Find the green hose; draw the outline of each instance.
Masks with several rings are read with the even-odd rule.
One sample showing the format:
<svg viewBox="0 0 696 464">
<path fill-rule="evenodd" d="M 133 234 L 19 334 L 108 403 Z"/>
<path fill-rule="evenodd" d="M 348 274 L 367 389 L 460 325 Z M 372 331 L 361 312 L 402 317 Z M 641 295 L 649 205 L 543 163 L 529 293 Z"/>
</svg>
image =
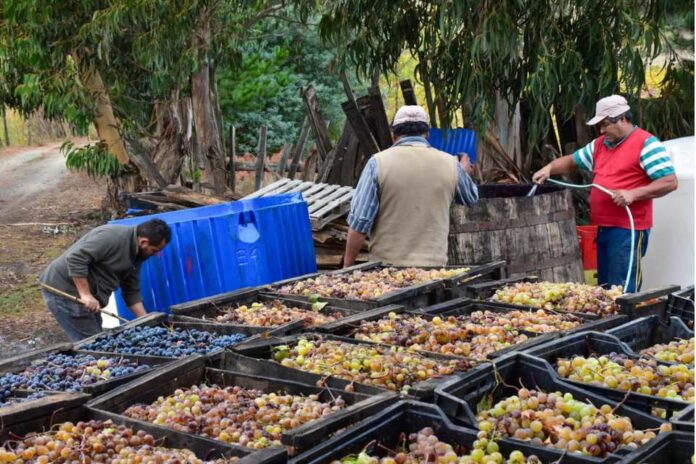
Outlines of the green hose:
<svg viewBox="0 0 696 464">
<path fill-rule="evenodd" d="M 624 206 L 629 219 L 631 234 L 631 249 L 629 259 L 629 265 L 623 289 L 626 293 L 630 280 L 630 277 L 635 256 L 635 228 L 633 216 L 629 207 L 630 206 Z M 605 193 L 613 198 L 614 193 L 604 187 L 597 184 L 572 184 L 548 178 L 547 181 L 564 187 L 578 189 L 588 189 L 594 187 Z M 528 196 L 533 196 L 537 189 L 537 185 L 534 185 Z"/>
</svg>

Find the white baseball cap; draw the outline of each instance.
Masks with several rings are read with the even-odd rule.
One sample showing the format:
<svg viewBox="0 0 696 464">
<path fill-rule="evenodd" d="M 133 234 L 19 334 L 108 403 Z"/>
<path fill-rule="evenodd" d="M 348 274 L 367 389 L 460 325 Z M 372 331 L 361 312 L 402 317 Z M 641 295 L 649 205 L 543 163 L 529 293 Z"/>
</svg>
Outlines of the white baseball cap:
<svg viewBox="0 0 696 464">
<path fill-rule="evenodd" d="M 405 105 L 398 109 L 394 118 L 392 125 L 392 127 L 403 123 L 412 122 L 421 122 L 429 124 L 428 116 L 425 111 L 421 106 L 415 105 Z"/>
<path fill-rule="evenodd" d="M 587 122 L 587 125 L 593 126 L 607 118 L 615 118 L 631 110 L 627 101 L 623 96 L 617 95 L 612 95 L 601 99 L 596 104 L 595 116 Z"/>
</svg>

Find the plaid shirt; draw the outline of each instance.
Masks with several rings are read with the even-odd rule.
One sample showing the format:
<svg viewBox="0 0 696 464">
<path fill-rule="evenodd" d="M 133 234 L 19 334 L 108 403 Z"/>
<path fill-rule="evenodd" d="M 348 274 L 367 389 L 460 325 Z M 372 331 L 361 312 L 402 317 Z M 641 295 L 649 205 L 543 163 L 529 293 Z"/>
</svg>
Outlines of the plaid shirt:
<svg viewBox="0 0 696 464">
<path fill-rule="evenodd" d="M 379 185 L 376 160 L 373 156 L 366 165 L 359 179 L 351 204 L 351 209 L 348 219 L 348 223 L 351 228 L 363 234 L 369 234 L 379 210 Z M 477 186 L 458 162 L 458 179 L 454 201 L 458 204 L 472 206 L 479 200 Z M 424 137 L 403 137 L 393 146 L 406 145 L 422 145 L 431 146 Z"/>
</svg>

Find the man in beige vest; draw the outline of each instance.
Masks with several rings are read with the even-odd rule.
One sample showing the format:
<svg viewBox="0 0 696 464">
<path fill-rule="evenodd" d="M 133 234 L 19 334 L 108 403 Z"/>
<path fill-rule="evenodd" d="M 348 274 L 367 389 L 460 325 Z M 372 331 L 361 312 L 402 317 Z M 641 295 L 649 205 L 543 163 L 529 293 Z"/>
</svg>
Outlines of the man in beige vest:
<svg viewBox="0 0 696 464">
<path fill-rule="evenodd" d="M 407 105 L 397 110 L 392 127 L 394 146 L 371 157 L 361 175 L 351 205 L 351 211 L 348 219 L 349 229 L 344 262 L 345 267 L 352 266 L 368 235 L 370 236 L 370 260 L 401 266 L 444 266 L 447 262 L 447 239 L 449 231 L 450 207 L 452 202 L 473 206 L 478 200 L 478 189 L 469 176 L 471 168 L 468 156 L 464 154 L 460 159 L 431 147 L 426 138 L 429 128 L 427 115 L 421 106 Z"/>
</svg>

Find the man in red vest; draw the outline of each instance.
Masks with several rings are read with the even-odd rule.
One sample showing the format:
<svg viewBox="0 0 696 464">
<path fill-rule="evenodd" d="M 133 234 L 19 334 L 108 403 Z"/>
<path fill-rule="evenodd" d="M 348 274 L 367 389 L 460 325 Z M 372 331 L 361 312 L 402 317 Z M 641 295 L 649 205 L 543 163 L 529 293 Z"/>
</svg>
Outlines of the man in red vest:
<svg viewBox="0 0 696 464">
<path fill-rule="evenodd" d="M 548 164 L 534 174 L 533 182 L 542 183 L 551 176 L 564 174 L 579 168 L 593 173 L 593 183 L 612 190 L 613 197 L 593 187 L 590 194 L 591 222 L 598 226 L 597 248 L 598 254 L 598 285 L 623 285 L 628 271 L 630 252 L 630 222 L 624 207 L 629 206 L 633 216 L 636 233 L 634 260 L 628 287 L 624 292 L 635 292 L 640 290 L 641 282 L 640 262 L 647 249 L 649 235 L 652 224 L 652 199 L 663 196 L 677 189 L 677 178 L 669 155 L 658 138 L 633 124 L 630 108 L 625 98 L 619 95 L 613 95 L 599 100 L 596 105 L 596 115 L 586 124 L 598 127 L 600 136 L 574 154 L 561 157 Z"/>
</svg>

